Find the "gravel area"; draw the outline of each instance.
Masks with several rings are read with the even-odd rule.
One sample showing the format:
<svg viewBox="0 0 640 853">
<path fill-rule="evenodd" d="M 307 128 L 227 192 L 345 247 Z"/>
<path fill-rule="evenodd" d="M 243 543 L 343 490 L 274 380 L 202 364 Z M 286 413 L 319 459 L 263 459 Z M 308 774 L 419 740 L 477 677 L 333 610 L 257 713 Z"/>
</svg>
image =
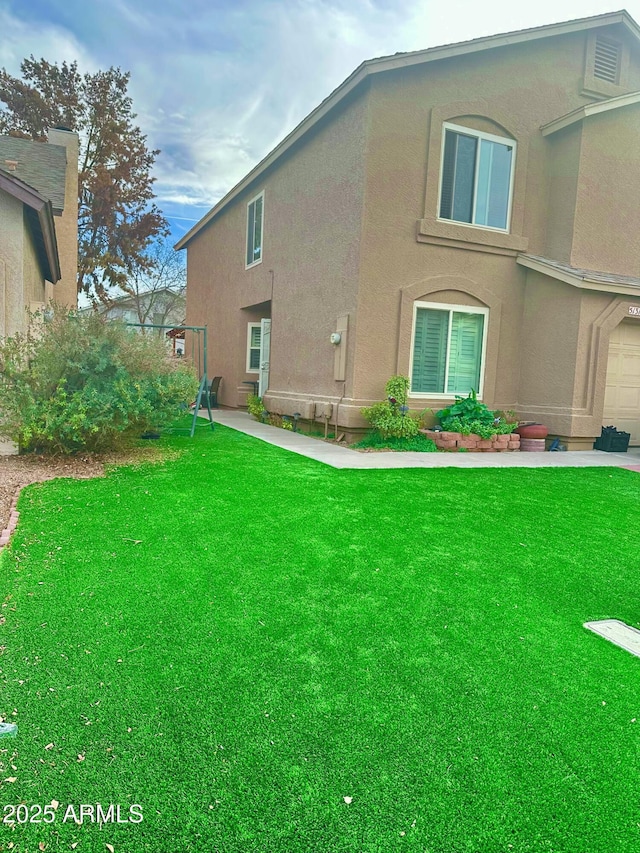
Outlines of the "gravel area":
<svg viewBox="0 0 640 853">
<path fill-rule="evenodd" d="M 26 485 L 62 477 L 80 479 L 85 479 L 104 476 L 106 465 L 136 464 L 147 462 L 158 462 L 176 455 L 175 453 L 151 445 L 117 454 L 64 456 L 48 457 L 35 455 L 13 456 L 0 456 L 0 533 L 6 528 L 9 522 L 11 505 L 18 491 Z"/>
</svg>

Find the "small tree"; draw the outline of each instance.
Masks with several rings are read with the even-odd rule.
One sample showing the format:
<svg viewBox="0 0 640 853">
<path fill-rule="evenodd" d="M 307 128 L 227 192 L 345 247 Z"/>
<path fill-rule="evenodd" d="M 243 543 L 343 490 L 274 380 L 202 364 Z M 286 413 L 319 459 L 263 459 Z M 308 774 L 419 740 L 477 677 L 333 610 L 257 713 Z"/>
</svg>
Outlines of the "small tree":
<svg viewBox="0 0 640 853">
<path fill-rule="evenodd" d="M 198 381 L 187 363 L 169 359 L 163 342 L 156 337 L 137 334 L 118 321 L 107 321 L 95 314 L 84 316 L 53 306 L 50 313 L 36 317 L 29 334 L 8 339 L 0 344 L 0 435 L 16 442 L 24 450 L 70 453 L 80 450 L 99 451 L 114 449 L 149 430 L 161 427 L 176 417 L 197 393 Z"/>
</svg>

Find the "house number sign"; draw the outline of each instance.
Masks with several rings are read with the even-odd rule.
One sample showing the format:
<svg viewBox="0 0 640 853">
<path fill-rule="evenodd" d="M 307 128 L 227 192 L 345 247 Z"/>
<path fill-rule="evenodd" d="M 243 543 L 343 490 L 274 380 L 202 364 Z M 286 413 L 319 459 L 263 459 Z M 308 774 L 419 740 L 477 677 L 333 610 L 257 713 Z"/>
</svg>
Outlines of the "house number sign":
<svg viewBox="0 0 640 853">
<path fill-rule="evenodd" d="M 631 316 L 635 316 L 640 317 L 640 305 L 630 305 L 628 309 L 628 314 Z"/>
</svg>

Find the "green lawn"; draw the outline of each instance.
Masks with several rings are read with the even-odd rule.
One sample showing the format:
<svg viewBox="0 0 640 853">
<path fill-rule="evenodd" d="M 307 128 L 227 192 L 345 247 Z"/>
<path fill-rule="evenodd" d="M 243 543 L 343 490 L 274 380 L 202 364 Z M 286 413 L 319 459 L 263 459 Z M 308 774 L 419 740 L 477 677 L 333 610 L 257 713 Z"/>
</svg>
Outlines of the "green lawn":
<svg viewBox="0 0 640 853">
<path fill-rule="evenodd" d="M 59 803 L 53 824 L 0 825 L 0 851 L 64 850 L 95 851 L 174 853 L 394 853 L 526 853 L 636 853 L 640 848 L 640 660 L 582 628 L 583 621 L 611 617 L 640 624 L 639 474 L 611 469 L 336 471 L 219 426 L 190 438 L 166 439 L 186 454 L 162 465 L 119 469 L 103 480 L 59 481 L 29 487 L 20 498 L 21 519 L 10 548 L 0 560 L 3 588 L 0 712 L 20 725 L 17 741 L 1 740 L 1 805 Z M 142 808 L 142 823 L 74 825 L 68 806 L 120 804 L 123 821 L 134 803 Z"/>
</svg>

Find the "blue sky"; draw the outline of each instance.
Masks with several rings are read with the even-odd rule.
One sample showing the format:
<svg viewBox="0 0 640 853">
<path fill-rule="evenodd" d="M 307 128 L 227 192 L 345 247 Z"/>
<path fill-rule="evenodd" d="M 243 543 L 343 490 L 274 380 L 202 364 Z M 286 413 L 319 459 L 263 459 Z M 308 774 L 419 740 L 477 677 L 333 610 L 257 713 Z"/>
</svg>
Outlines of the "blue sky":
<svg viewBox="0 0 640 853">
<path fill-rule="evenodd" d="M 183 234 L 298 123 L 365 59 L 621 9 L 623 0 L 539 0 L 533 4 L 501 0 L 447 0 L 241 0 L 4 0 L 0 0 L 0 66 L 17 75 L 21 59 L 31 54 L 53 61 L 77 60 L 82 71 L 117 65 L 131 72 L 130 88 L 139 122 L 151 147 L 162 149 L 155 167 L 157 202 L 171 222 L 175 239 Z M 627 0 L 626 9 L 640 23 L 640 0 Z"/>
</svg>

